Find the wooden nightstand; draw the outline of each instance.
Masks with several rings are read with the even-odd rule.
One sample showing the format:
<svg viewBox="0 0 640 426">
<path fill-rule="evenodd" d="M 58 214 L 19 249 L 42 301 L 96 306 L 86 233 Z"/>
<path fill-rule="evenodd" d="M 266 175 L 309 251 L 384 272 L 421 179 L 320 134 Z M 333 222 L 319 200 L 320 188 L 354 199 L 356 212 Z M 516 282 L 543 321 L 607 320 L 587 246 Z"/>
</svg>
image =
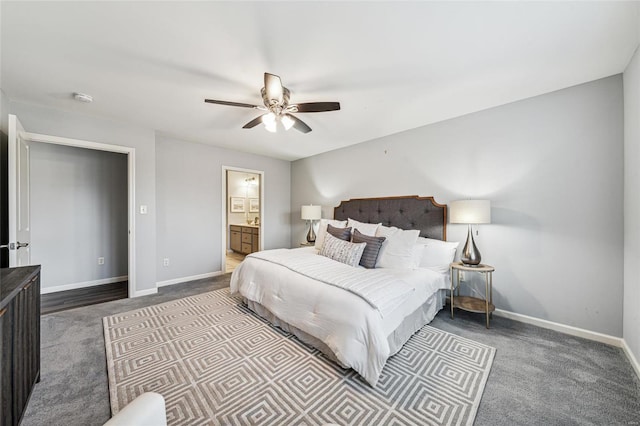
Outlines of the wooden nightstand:
<svg viewBox="0 0 640 426">
<path fill-rule="evenodd" d="M 307 242 L 301 242 L 300 245 L 300 247 L 306 247 L 315 246 L 315 242 L 311 243 Z"/>
<path fill-rule="evenodd" d="M 489 328 L 490 315 L 496 309 L 492 302 L 492 274 L 495 268 L 485 264 L 481 264 L 475 267 L 466 265 L 461 262 L 455 262 L 450 265 L 450 281 L 451 285 L 450 292 L 451 318 L 453 319 L 454 314 L 453 312 L 455 307 L 466 311 L 486 314 L 486 327 Z M 459 296 L 460 276 L 460 271 L 481 273 L 485 275 L 485 299 L 467 296 Z M 458 296 L 454 294 L 457 288 Z M 456 276 L 454 280 L 454 270 Z"/>
</svg>

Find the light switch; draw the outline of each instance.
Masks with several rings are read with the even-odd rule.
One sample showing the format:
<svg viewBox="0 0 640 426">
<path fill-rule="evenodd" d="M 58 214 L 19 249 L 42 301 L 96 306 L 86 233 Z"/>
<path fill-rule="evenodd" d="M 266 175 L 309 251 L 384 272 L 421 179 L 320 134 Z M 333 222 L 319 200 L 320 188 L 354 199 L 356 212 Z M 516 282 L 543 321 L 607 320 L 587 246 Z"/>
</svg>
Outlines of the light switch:
<svg viewBox="0 0 640 426">
<path fill-rule="evenodd" d="M 148 210 L 147 205 L 141 205 L 140 208 L 140 214 L 147 214 Z"/>
</svg>

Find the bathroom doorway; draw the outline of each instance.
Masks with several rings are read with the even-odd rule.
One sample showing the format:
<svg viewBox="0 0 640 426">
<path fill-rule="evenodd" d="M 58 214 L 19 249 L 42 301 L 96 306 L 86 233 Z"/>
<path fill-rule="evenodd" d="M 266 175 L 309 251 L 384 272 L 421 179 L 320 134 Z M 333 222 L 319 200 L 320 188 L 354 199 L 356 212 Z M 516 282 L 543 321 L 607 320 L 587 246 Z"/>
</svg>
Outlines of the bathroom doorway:
<svg viewBox="0 0 640 426">
<path fill-rule="evenodd" d="M 224 247 L 223 251 L 224 257 L 223 262 L 224 272 L 232 272 L 242 261 L 246 255 L 261 250 L 263 245 L 263 234 L 263 186 L 264 174 L 260 171 L 223 167 L 223 180 L 225 200 L 223 204 L 225 208 L 224 216 Z"/>
</svg>

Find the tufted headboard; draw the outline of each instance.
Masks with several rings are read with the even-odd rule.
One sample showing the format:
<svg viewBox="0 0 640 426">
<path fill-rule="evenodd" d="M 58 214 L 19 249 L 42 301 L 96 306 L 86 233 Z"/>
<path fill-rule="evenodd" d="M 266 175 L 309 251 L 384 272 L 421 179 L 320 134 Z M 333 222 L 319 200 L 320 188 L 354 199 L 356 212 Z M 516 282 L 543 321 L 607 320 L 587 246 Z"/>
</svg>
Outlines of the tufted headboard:
<svg viewBox="0 0 640 426">
<path fill-rule="evenodd" d="M 405 196 L 398 197 L 372 198 L 353 199 L 341 202 L 334 210 L 334 220 L 345 220 L 349 218 L 366 223 L 381 223 L 386 226 L 393 226 L 403 229 L 420 229 L 420 236 L 435 239 L 446 240 L 447 206 L 436 202 L 433 197 Z"/>
</svg>

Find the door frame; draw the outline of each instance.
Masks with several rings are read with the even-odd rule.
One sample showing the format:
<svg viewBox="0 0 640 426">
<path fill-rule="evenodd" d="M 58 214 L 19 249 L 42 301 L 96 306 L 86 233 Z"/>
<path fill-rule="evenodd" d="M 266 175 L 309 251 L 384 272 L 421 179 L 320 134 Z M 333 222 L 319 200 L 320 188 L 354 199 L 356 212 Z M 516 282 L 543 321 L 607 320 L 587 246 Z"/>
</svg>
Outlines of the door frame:
<svg viewBox="0 0 640 426">
<path fill-rule="evenodd" d="M 259 217 L 260 221 L 259 236 L 259 243 L 258 250 L 262 250 L 264 243 L 264 223 L 265 199 L 264 195 L 265 183 L 265 171 L 222 165 L 221 216 L 221 269 L 222 273 L 226 273 L 226 257 L 228 242 L 228 236 L 227 203 L 228 199 L 227 188 L 227 171 L 256 174 L 260 176 L 260 206 Z"/>
<path fill-rule="evenodd" d="M 135 205 L 135 148 L 76 139 L 48 135 L 26 132 L 22 136 L 30 141 L 81 148 L 125 154 L 127 155 L 127 163 L 128 212 L 128 298 L 135 297 L 136 293 L 136 265 L 135 258 L 136 249 L 135 216 L 136 212 Z"/>
<path fill-rule="evenodd" d="M 8 132 L 8 153 L 7 157 L 8 193 L 8 226 L 9 224 L 7 245 L 8 253 L 8 267 L 26 266 L 31 264 L 30 259 L 30 249 L 29 245 L 31 242 L 29 229 L 29 237 L 25 248 L 29 253 L 29 260 L 27 264 L 23 265 L 18 265 L 20 256 L 19 251 L 19 240 L 26 241 L 18 235 L 21 228 L 22 204 L 21 188 L 23 183 L 20 175 L 20 170 L 22 170 L 22 165 L 18 164 L 21 160 L 20 150 L 21 151 L 20 141 L 26 142 L 28 152 L 30 139 L 24 137 L 26 133 L 23 127 L 17 116 L 9 113 L 8 118 L 9 127 Z M 26 172 L 30 177 L 30 153 L 27 153 Z M 27 208 L 30 212 L 30 200 L 27 196 Z M 27 227 L 30 228 L 30 213 Z M 15 245 L 14 249 L 11 245 Z"/>
</svg>

